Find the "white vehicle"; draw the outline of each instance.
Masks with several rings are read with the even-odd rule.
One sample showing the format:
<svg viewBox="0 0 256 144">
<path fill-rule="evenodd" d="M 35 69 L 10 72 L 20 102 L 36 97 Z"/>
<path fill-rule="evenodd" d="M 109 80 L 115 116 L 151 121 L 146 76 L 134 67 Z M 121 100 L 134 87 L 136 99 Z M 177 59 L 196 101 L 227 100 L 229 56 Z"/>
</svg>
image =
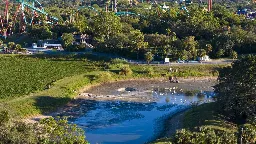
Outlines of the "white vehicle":
<svg viewBox="0 0 256 144">
<path fill-rule="evenodd" d="M 27 51 L 26 50 L 26 54 L 33 54 L 33 52 Z"/>
<path fill-rule="evenodd" d="M 184 63 L 186 62 L 182 60 L 178 60 L 177 63 Z"/>
</svg>

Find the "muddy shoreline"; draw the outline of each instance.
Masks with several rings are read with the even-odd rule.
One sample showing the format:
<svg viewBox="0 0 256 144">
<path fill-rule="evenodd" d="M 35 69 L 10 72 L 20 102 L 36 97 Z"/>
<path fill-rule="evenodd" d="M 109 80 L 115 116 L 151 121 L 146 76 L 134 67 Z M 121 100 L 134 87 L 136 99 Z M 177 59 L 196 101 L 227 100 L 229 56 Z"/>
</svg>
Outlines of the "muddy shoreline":
<svg viewBox="0 0 256 144">
<path fill-rule="evenodd" d="M 155 79 L 148 79 L 130 80 L 120 81 L 109 83 L 107 83 L 96 86 L 91 87 L 77 96 L 76 99 L 84 99 L 101 101 L 112 100 L 132 101 L 139 102 L 153 101 L 155 100 L 149 97 L 149 96 L 153 89 L 157 89 L 159 90 L 160 88 L 165 89 L 180 89 L 186 91 L 191 91 L 195 90 L 204 91 L 213 91 L 213 87 L 212 86 L 216 84 L 216 77 L 204 77 L 202 78 L 181 78 L 179 79 L 179 83 L 170 83 L 168 79 L 167 78 Z M 129 89 L 134 89 L 134 91 L 129 91 Z"/>
</svg>

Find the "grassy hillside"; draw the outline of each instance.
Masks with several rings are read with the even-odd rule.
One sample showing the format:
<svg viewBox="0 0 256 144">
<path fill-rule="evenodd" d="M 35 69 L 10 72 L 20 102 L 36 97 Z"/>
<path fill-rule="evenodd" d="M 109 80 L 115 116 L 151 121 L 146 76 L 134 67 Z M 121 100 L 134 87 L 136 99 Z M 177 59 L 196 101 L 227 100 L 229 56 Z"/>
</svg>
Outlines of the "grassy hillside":
<svg viewBox="0 0 256 144">
<path fill-rule="evenodd" d="M 237 129 L 236 125 L 235 125 L 232 123 L 225 120 L 224 116 L 219 114 L 218 109 L 217 110 L 218 106 L 217 103 L 207 103 L 194 108 L 185 113 L 184 120 L 183 119 L 184 128 L 187 128 L 193 130 L 193 128 L 199 127 L 202 126 L 215 129 L 222 130 L 230 132 L 235 132 Z"/>
<path fill-rule="evenodd" d="M 1 63 L 0 68 L 0 99 L 4 99 L 12 97 L 17 97 L 28 94 L 32 92 L 45 89 L 50 87 L 51 83 L 68 76 L 72 76 L 86 72 L 91 71 L 90 66 L 92 62 L 81 59 L 77 60 L 73 58 L 57 59 L 51 58 L 47 59 L 41 58 L 34 58 L 23 56 L 15 56 L 11 55 L 5 56 L 1 55 L 0 58 Z"/>
<path fill-rule="evenodd" d="M 164 138 L 160 139 L 153 143 L 160 144 L 168 144 L 172 142 L 175 143 L 191 143 L 189 144 L 199 143 L 198 139 L 202 136 L 201 142 L 206 139 L 204 135 L 211 134 L 207 137 L 213 141 L 208 143 L 215 143 L 214 141 L 218 139 L 220 143 L 224 143 L 222 142 L 225 141 L 225 143 L 232 143 L 237 139 L 233 136 L 235 136 L 238 130 L 238 126 L 235 124 L 226 120 L 224 115 L 221 115 L 218 110 L 218 104 L 215 102 L 211 103 L 208 103 L 200 105 L 191 109 L 186 112 L 185 113 L 183 119 L 182 117 L 183 125 L 182 124 L 183 128 L 178 134 L 176 131 L 176 135 L 172 137 Z M 228 136 L 231 141 L 228 141 Z M 194 132 L 195 133 L 190 133 L 190 131 Z M 217 135 L 221 135 L 218 138 Z M 192 139 L 194 140 L 190 141 L 188 141 Z"/>
</svg>

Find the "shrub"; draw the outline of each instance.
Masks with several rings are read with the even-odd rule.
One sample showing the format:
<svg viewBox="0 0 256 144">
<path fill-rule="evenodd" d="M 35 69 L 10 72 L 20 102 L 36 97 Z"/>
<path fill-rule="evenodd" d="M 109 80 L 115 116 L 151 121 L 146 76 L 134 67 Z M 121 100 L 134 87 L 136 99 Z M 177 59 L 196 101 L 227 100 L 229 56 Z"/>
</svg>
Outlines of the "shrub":
<svg viewBox="0 0 256 144">
<path fill-rule="evenodd" d="M 197 97 L 201 98 L 199 97 L 205 97 L 205 94 L 200 92 L 200 93 L 197 94 Z"/>
<path fill-rule="evenodd" d="M 242 135 L 241 134 L 242 138 L 242 140 L 243 142 L 241 143 L 247 143 L 245 144 L 249 143 L 247 144 L 251 143 L 250 144 L 256 143 L 256 124 L 246 124 L 244 125 L 240 128 Z"/>
<path fill-rule="evenodd" d="M 68 123 L 67 119 L 59 119 L 49 118 L 41 120 L 40 123 L 34 123 L 34 124 L 17 121 L 11 121 L 9 118 L 8 113 L 4 112 L 0 112 L 1 119 L 0 128 L 0 144 L 11 143 L 29 144 L 36 143 L 76 143 L 83 144 L 88 143 L 85 139 L 84 132 L 82 129 L 73 124 L 68 124 Z"/>
<path fill-rule="evenodd" d="M 151 52 L 147 52 L 144 57 L 145 57 L 145 61 L 146 60 L 148 64 L 153 60 L 154 56 Z"/>
<path fill-rule="evenodd" d="M 111 59 L 111 63 L 114 64 L 118 64 L 122 63 L 123 64 L 127 64 L 128 62 L 124 59 L 114 58 L 116 59 Z"/>
<path fill-rule="evenodd" d="M 184 129 L 180 130 L 177 131 L 173 140 L 174 143 L 179 144 L 202 144 L 207 143 L 212 144 L 219 143 L 228 144 L 232 144 L 237 143 L 237 140 L 242 140 L 242 143 L 248 143 L 253 144 L 251 143 L 256 143 L 256 125 L 254 124 L 246 124 L 240 127 L 240 134 L 237 133 L 239 132 L 232 132 L 225 130 L 214 129 L 206 127 L 199 127 L 199 129 L 198 130 L 193 132 L 189 130 Z M 243 131 L 242 129 L 243 127 Z"/>
<path fill-rule="evenodd" d="M 113 80 L 112 73 L 110 72 L 100 72 L 99 74 L 95 75 L 94 80 L 97 82 L 101 82 L 106 83 L 112 80 Z"/>
<path fill-rule="evenodd" d="M 83 144 L 88 143 L 85 139 L 85 135 L 83 129 L 79 128 L 74 124 L 69 124 L 66 118 L 62 119 L 59 118 L 55 119 L 51 117 L 51 118 L 42 119 L 40 122 L 41 127 L 42 125 L 41 132 L 44 135 L 42 136 L 46 136 L 44 141 L 51 143 L 76 143 Z M 37 125 L 36 127 L 38 127 Z M 46 134 L 48 135 L 45 135 Z"/>
<path fill-rule="evenodd" d="M 116 59 L 112 59 L 110 62 L 110 64 L 108 64 L 106 68 L 109 69 L 121 69 L 124 65 L 125 64 L 129 63 L 127 61 L 123 59 L 115 58 Z"/>
<path fill-rule="evenodd" d="M 133 73 L 130 67 L 128 66 L 130 65 L 123 65 L 123 66 L 120 70 L 119 74 L 122 75 L 126 75 L 124 76 L 131 75 Z"/>
<path fill-rule="evenodd" d="M 219 74 L 218 70 L 213 70 L 212 73 L 213 76 L 218 76 Z"/>
<path fill-rule="evenodd" d="M 151 67 L 143 67 L 143 70 L 146 74 L 150 75 L 154 75 L 154 69 Z"/>
<path fill-rule="evenodd" d="M 109 69 L 120 69 L 125 65 L 121 63 L 117 63 L 115 64 L 107 64 L 106 68 Z"/>
<path fill-rule="evenodd" d="M 176 132 L 174 140 L 174 143 L 179 144 L 207 144 L 205 143 L 212 144 L 219 143 L 232 144 L 237 143 L 237 139 L 235 134 L 230 132 L 219 130 L 215 130 L 208 128 L 201 127 L 197 132 L 192 132 L 188 130 L 183 129 Z"/>
</svg>

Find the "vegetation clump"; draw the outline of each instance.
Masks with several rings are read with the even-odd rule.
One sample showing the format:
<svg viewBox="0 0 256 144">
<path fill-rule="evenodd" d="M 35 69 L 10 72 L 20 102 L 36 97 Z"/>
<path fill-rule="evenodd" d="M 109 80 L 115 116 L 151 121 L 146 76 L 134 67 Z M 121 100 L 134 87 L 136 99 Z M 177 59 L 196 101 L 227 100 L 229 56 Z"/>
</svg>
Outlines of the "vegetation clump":
<svg viewBox="0 0 256 144">
<path fill-rule="evenodd" d="M 127 76 L 132 74 L 133 72 L 129 65 L 123 65 L 120 70 L 119 74 L 122 75 L 123 75 Z"/>
<path fill-rule="evenodd" d="M 186 91 L 184 92 L 185 96 L 194 96 L 199 93 L 201 92 L 198 90 L 189 90 L 191 91 Z"/>
<path fill-rule="evenodd" d="M 147 61 L 148 65 L 153 59 L 154 58 L 152 53 L 151 52 L 147 52 L 145 55 L 145 60 Z"/>
<path fill-rule="evenodd" d="M 255 87 L 256 81 L 256 77 L 255 73 L 256 69 L 256 56 L 250 55 L 248 56 L 244 56 L 240 59 L 236 61 L 234 61 L 232 65 L 228 67 L 226 67 L 221 70 L 220 69 L 220 74 L 218 78 L 219 82 L 220 83 L 215 86 L 215 91 L 217 95 L 217 101 L 219 104 L 221 110 L 230 118 L 234 120 L 251 120 L 255 119 L 256 115 L 256 91 Z"/>
<path fill-rule="evenodd" d="M 109 82 L 113 80 L 113 76 L 111 72 L 100 72 L 94 76 L 95 83 L 96 82 L 101 83 L 105 83 Z"/>
<path fill-rule="evenodd" d="M 111 59 L 110 63 L 113 64 L 121 64 L 119 63 L 124 64 L 128 64 L 128 62 L 126 60 L 118 58 L 114 58 L 116 59 Z"/>
<path fill-rule="evenodd" d="M 32 123 L 27 123 L 19 121 L 14 121 L 11 119 L 6 111 L 2 111 L 1 113 L 0 111 L 0 142 L 1 144 L 12 143 L 35 144 L 34 143 L 42 144 L 49 143 L 73 143 L 86 144 L 88 143 L 85 139 L 84 131 L 80 128 L 79 128 L 74 124 L 69 124 L 67 120 L 68 119 L 59 119 L 49 118 L 43 119 L 38 123 L 30 124 Z"/>
<path fill-rule="evenodd" d="M 228 132 L 221 130 L 216 130 L 208 128 L 200 127 L 198 131 L 194 132 L 192 132 L 189 130 L 181 129 L 183 130 L 178 130 L 175 135 L 174 142 L 176 144 L 191 144 L 208 143 L 213 144 L 217 143 L 226 144 L 233 144 L 237 143 L 237 138 L 234 133 Z"/>
<path fill-rule="evenodd" d="M 143 72 L 147 74 L 148 75 L 153 76 L 154 74 L 154 69 L 151 67 L 143 67 Z"/>
</svg>

